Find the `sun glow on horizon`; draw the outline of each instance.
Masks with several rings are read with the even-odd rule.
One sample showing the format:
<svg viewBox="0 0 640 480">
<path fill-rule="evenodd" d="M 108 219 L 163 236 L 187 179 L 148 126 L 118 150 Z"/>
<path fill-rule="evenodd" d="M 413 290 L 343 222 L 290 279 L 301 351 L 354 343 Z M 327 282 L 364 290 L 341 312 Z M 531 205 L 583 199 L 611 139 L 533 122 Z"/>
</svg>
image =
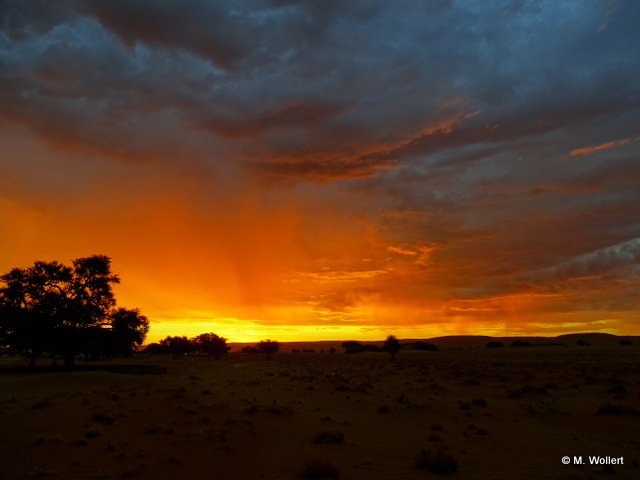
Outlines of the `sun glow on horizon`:
<svg viewBox="0 0 640 480">
<path fill-rule="evenodd" d="M 191 337 L 207 332 L 212 332 L 224 337 L 231 343 L 251 343 L 269 338 L 283 342 L 316 341 L 333 341 L 355 339 L 372 341 L 384 339 L 390 330 L 379 327 L 361 326 L 329 326 L 279 325 L 266 325 L 255 322 L 228 318 L 223 319 L 215 318 L 210 321 L 199 319 L 191 320 L 152 322 L 149 334 L 145 343 L 153 343 L 169 335 L 175 335 Z"/>
</svg>

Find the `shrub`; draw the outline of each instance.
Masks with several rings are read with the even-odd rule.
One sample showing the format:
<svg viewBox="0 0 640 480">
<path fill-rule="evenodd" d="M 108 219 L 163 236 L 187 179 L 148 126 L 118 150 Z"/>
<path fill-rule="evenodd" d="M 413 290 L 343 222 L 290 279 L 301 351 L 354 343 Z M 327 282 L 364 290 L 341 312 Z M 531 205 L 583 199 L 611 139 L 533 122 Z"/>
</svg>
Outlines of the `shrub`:
<svg viewBox="0 0 640 480">
<path fill-rule="evenodd" d="M 364 348 L 360 343 L 361 342 L 353 341 L 349 341 L 342 343 L 342 347 L 345 349 L 345 353 L 351 354 L 352 353 L 357 353 L 361 352 L 365 349 Z"/>
<path fill-rule="evenodd" d="M 312 444 L 339 444 L 344 442 L 344 435 L 342 431 L 336 430 L 331 430 L 329 431 L 321 431 L 316 434 L 313 439 Z"/>
<path fill-rule="evenodd" d="M 627 388 L 623 385 L 619 384 L 613 386 L 606 391 L 606 393 L 619 394 L 624 394 L 628 393 L 628 392 Z"/>
<path fill-rule="evenodd" d="M 96 412 L 92 417 L 93 421 L 106 425 L 112 425 L 116 423 L 116 421 L 115 417 L 107 413 L 103 412 Z"/>
<path fill-rule="evenodd" d="M 475 397 L 472 401 L 473 406 L 480 407 L 486 407 L 487 405 L 487 403 L 485 399 L 480 397 L 476 398 Z"/>
<path fill-rule="evenodd" d="M 302 477 L 310 479 L 335 479 L 339 477 L 339 469 L 326 460 L 316 459 L 305 460 L 305 467 L 302 473 Z"/>
<path fill-rule="evenodd" d="M 376 353 L 385 351 L 385 349 L 376 345 L 372 344 L 366 344 L 362 346 L 363 351 L 368 352 L 376 352 Z"/>
<path fill-rule="evenodd" d="M 504 346 L 504 344 L 500 342 L 496 341 L 491 341 L 486 344 L 486 348 L 503 348 Z"/>
<path fill-rule="evenodd" d="M 636 416 L 640 415 L 640 409 L 630 406 L 619 405 L 608 403 L 601 405 L 595 415 L 621 415 Z"/>
<path fill-rule="evenodd" d="M 458 471 L 458 464 L 454 457 L 449 453 L 442 449 L 435 450 L 429 449 L 423 449 L 418 456 L 415 467 L 421 469 L 425 469 L 437 474 L 452 474 Z"/>
<path fill-rule="evenodd" d="M 95 427 L 90 427 L 85 433 L 85 438 L 95 438 L 100 436 L 102 432 L 99 428 Z"/>
<path fill-rule="evenodd" d="M 431 343 L 423 341 L 417 341 L 412 344 L 412 348 L 417 350 L 428 351 L 438 351 L 439 349 L 437 346 Z"/>
</svg>

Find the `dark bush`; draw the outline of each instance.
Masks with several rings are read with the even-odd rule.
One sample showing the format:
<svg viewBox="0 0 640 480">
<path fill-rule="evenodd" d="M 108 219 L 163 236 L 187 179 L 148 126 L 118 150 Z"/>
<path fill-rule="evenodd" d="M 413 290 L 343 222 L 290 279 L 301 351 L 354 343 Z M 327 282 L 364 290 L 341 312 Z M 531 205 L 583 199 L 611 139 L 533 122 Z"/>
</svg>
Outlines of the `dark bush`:
<svg viewBox="0 0 640 480">
<path fill-rule="evenodd" d="M 627 388 L 623 385 L 619 384 L 613 386 L 606 391 L 606 393 L 619 394 L 624 394 L 628 393 L 628 392 Z"/>
<path fill-rule="evenodd" d="M 366 344 L 362 347 L 363 349 L 363 351 L 370 352 L 381 352 L 385 351 L 384 349 L 376 345 L 372 344 Z"/>
<path fill-rule="evenodd" d="M 429 470 L 430 472 L 438 474 L 452 474 L 458 471 L 458 463 L 452 455 L 443 449 L 439 449 L 435 450 L 431 449 L 423 449 L 418 456 L 415 465 L 416 468 Z"/>
<path fill-rule="evenodd" d="M 302 477 L 310 479 L 335 479 L 339 477 L 339 469 L 329 462 L 321 459 L 311 459 L 305 461 L 305 467 L 302 473 Z"/>
<path fill-rule="evenodd" d="M 344 435 L 342 431 L 338 430 L 330 430 L 328 431 L 321 431 L 317 433 L 314 437 L 312 441 L 313 444 L 340 444 L 344 442 Z"/>
<path fill-rule="evenodd" d="M 439 349 L 437 346 L 431 343 L 423 341 L 417 341 L 412 344 L 412 348 L 416 350 L 429 351 L 438 351 Z"/>
<path fill-rule="evenodd" d="M 116 423 L 116 420 L 114 416 L 110 414 L 103 412 L 97 412 L 92 416 L 93 421 L 104 424 L 105 425 L 112 425 Z"/>
<path fill-rule="evenodd" d="M 617 405 L 615 404 L 608 403 L 601 405 L 595 415 L 617 415 L 636 416 L 640 415 L 640 409 L 632 406 Z"/>
<path fill-rule="evenodd" d="M 349 341 L 342 343 L 342 347 L 345 348 L 345 353 L 349 354 L 362 352 L 364 349 L 360 342 L 354 341 Z"/>
</svg>

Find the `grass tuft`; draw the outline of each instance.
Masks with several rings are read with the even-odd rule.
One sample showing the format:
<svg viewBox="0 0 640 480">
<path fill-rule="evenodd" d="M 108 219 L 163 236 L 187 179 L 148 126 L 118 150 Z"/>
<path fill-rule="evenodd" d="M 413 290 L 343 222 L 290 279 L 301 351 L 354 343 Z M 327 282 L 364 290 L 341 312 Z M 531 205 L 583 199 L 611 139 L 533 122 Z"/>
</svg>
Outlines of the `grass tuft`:
<svg viewBox="0 0 640 480">
<path fill-rule="evenodd" d="M 342 431 L 338 430 L 329 430 L 327 431 L 321 431 L 317 433 L 314 437 L 312 441 L 313 444 L 340 444 L 344 442 L 344 435 Z"/>
</svg>

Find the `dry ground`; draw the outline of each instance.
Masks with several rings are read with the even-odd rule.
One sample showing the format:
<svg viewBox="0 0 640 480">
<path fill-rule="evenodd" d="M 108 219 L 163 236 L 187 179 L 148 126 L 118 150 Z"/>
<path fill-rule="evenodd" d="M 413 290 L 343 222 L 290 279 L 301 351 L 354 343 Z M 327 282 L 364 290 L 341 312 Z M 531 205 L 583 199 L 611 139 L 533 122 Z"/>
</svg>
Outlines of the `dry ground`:
<svg viewBox="0 0 640 480">
<path fill-rule="evenodd" d="M 6 373 L 0 375 L 0 479 L 291 479 L 302 478 L 307 460 L 322 459 L 338 469 L 340 479 L 403 480 L 434 478 L 483 479 L 640 479 L 640 347 L 584 348 L 541 347 L 404 352 L 392 363 L 386 354 L 279 354 L 271 361 L 236 353 L 221 361 L 197 357 L 174 360 L 162 357 L 135 359 L 139 363 L 167 365 L 166 375 L 140 375 L 104 372 Z M 458 464 L 458 472 L 439 474 L 415 466 L 422 449 L 443 454 L 433 463 L 447 469 L 447 454 Z M 624 465 L 603 467 L 587 464 L 589 455 L 624 457 Z M 582 455 L 585 466 L 562 465 L 561 458 Z"/>
</svg>

